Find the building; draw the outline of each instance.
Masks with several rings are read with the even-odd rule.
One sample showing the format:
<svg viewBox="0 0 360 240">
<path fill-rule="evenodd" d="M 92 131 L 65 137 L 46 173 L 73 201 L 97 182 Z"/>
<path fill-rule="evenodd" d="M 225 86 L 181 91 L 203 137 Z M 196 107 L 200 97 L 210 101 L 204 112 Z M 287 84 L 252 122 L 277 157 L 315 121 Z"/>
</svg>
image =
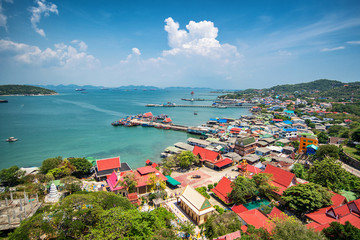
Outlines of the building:
<svg viewBox="0 0 360 240">
<path fill-rule="evenodd" d="M 210 215 L 214 213 L 216 211 L 215 209 L 211 204 L 208 199 L 207 199 L 189 185 L 187 185 L 182 194 L 177 198 L 177 203 L 194 222 L 198 225 L 200 225 L 206 222 Z"/>
<path fill-rule="evenodd" d="M 121 163 L 120 161 L 120 157 L 113 157 L 115 158 L 111 158 L 96 160 L 95 175 L 98 180 L 104 180 L 115 171 L 116 172 L 123 172 L 131 170 L 131 169 L 127 163 Z"/>
<path fill-rule="evenodd" d="M 217 152 L 207 149 L 196 146 L 195 145 L 193 152 L 194 155 L 199 157 L 201 163 L 205 165 L 210 168 L 217 168 L 222 169 L 220 168 L 226 167 L 232 164 L 233 162 L 231 159 L 227 158 L 223 158 L 219 152 Z"/>
<path fill-rule="evenodd" d="M 234 151 L 240 155 L 243 156 L 245 156 L 249 154 L 255 153 L 256 145 L 255 138 L 250 136 L 244 136 L 246 137 L 241 137 L 236 140 L 235 145 Z"/>
<path fill-rule="evenodd" d="M 281 132 L 279 134 L 280 137 L 283 138 L 288 138 L 286 139 L 297 137 L 298 133 L 297 134 L 297 129 L 295 128 L 289 128 L 287 129 L 283 128 Z"/>
<path fill-rule="evenodd" d="M 231 201 L 228 196 L 231 192 L 232 191 L 231 182 L 228 178 L 224 177 L 223 177 L 216 186 L 215 188 L 211 189 L 212 192 L 226 204 L 230 204 L 231 202 Z"/>
<path fill-rule="evenodd" d="M 264 173 L 272 174 L 273 179 L 272 184 L 280 189 L 274 192 L 279 196 L 281 196 L 286 189 L 294 185 L 296 185 L 296 178 L 295 174 L 292 173 L 281 169 L 270 164 L 269 163 L 264 171 Z"/>
<path fill-rule="evenodd" d="M 250 210 L 239 213 L 238 214 L 243 224 L 248 225 L 252 225 L 257 229 L 264 227 L 268 232 L 271 232 L 272 226 L 270 222 L 269 224 L 269 219 L 262 213 L 258 210 L 256 209 L 252 209 L 254 210 Z"/>
<path fill-rule="evenodd" d="M 269 155 L 271 151 L 269 148 L 261 147 L 263 148 L 256 148 L 255 153 L 257 155 L 261 157 L 263 157 Z"/>
<path fill-rule="evenodd" d="M 318 149 L 318 146 L 316 146 L 312 144 L 313 145 L 308 145 L 306 148 L 306 155 L 314 155 Z"/>
<path fill-rule="evenodd" d="M 316 136 L 314 135 L 301 135 L 300 140 L 298 152 L 301 153 L 305 153 L 307 149 L 307 146 L 312 145 L 318 146 L 318 140 Z"/>
</svg>

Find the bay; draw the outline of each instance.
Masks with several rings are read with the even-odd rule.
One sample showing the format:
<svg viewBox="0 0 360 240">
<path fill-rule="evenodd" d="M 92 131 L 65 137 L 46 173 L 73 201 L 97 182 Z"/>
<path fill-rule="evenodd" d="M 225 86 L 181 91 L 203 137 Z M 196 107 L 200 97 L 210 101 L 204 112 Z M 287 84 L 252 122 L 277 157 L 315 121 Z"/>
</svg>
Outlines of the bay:
<svg viewBox="0 0 360 240">
<path fill-rule="evenodd" d="M 126 91 L 104 90 L 88 90 L 84 93 L 71 90 L 61 90 L 58 95 L 50 96 L 15 96 L 1 97 L 10 101 L 0 105 L 0 169 L 16 165 L 21 167 L 38 166 L 47 158 L 59 156 L 66 157 L 94 157 L 98 159 L 119 156 L 122 162 L 126 162 L 133 168 L 142 167 L 146 159 L 156 162 L 160 162 L 160 153 L 168 146 L 180 141 L 185 142 L 190 135 L 186 133 L 169 130 L 162 130 L 153 128 L 133 127 L 113 127 L 110 123 L 123 117 L 151 111 L 154 115 L 163 114 L 169 115 L 175 124 L 191 126 L 197 126 L 202 124 L 214 117 L 226 117 L 237 118 L 243 115 L 249 114 L 248 109 L 230 108 L 225 109 L 209 108 L 184 108 L 180 107 L 168 108 L 158 108 L 144 107 L 150 103 L 160 104 L 170 102 L 181 104 L 210 105 L 212 101 L 198 102 L 185 102 L 180 98 L 191 98 L 190 90 L 162 90 L 146 91 L 134 90 Z M 200 90 L 195 93 L 194 98 L 216 99 L 216 95 Z M 11 136 L 18 138 L 18 142 L 10 143 L 4 141 Z M 194 115 L 195 110 L 199 115 Z"/>
</svg>

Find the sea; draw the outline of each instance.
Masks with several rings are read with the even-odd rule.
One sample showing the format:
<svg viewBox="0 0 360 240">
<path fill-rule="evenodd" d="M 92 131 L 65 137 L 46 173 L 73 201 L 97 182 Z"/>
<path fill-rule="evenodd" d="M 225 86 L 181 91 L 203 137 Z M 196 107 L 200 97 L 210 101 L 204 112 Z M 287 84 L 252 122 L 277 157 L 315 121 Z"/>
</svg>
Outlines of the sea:
<svg viewBox="0 0 360 240">
<path fill-rule="evenodd" d="M 124 117 L 152 111 L 153 115 L 166 114 L 172 119 L 174 124 L 190 126 L 198 126 L 205 123 L 211 118 L 221 117 L 238 118 L 242 115 L 250 115 L 249 110 L 244 108 L 226 108 L 174 107 L 146 107 L 145 104 L 161 104 L 170 102 L 178 104 L 211 105 L 218 95 L 204 90 L 195 91 L 194 98 L 208 99 L 209 101 L 190 102 L 181 100 L 183 98 L 192 98 L 190 90 L 179 89 L 173 90 L 106 90 L 94 89 L 83 91 L 65 90 L 57 90 L 59 94 L 50 96 L 12 96 L 0 97 L 8 100 L 8 103 L 0 103 L 0 169 L 7 168 L 15 165 L 22 167 L 40 166 L 44 159 L 60 156 L 65 157 L 92 157 L 99 159 L 120 156 L 121 162 L 126 162 L 133 168 L 144 166 L 146 160 L 149 159 L 154 162 L 161 162 L 160 154 L 166 147 L 171 146 L 177 142 L 186 142 L 187 138 L 195 136 L 184 132 L 144 127 L 139 126 L 135 127 L 112 126 L 111 123 Z M 4 140 L 10 137 L 16 137 L 18 141 L 9 143 Z"/>
</svg>

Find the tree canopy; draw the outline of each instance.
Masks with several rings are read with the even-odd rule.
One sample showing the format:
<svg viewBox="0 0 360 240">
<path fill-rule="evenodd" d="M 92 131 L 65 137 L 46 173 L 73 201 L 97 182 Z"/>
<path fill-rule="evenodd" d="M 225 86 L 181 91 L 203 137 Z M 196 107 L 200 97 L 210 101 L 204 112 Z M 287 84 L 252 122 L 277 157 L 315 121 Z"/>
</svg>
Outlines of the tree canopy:
<svg viewBox="0 0 360 240">
<path fill-rule="evenodd" d="M 336 158 L 334 159 L 339 159 L 339 151 L 340 151 L 338 147 L 334 145 L 326 144 L 328 145 L 320 145 L 314 156 L 317 159 L 323 159 L 327 157 Z"/>
<path fill-rule="evenodd" d="M 253 178 L 252 178 L 259 192 L 260 196 L 269 198 L 272 192 L 275 191 L 279 190 L 279 187 L 273 186 L 275 185 L 270 184 L 273 179 L 272 178 L 272 174 L 264 173 L 261 173 L 253 175 Z"/>
<path fill-rule="evenodd" d="M 321 186 L 317 184 L 313 183 L 308 183 L 304 184 L 300 184 L 292 186 L 284 191 L 282 196 L 282 200 L 286 202 L 286 206 L 291 209 L 295 211 L 298 216 L 307 213 L 312 212 L 320 208 L 328 206 L 332 204 L 331 200 L 332 194 L 328 190 Z"/>
<path fill-rule="evenodd" d="M 360 229 L 354 226 L 349 222 L 348 221 L 344 223 L 346 224 L 341 224 L 337 222 L 332 222 L 328 228 L 323 229 L 323 232 L 328 239 L 331 240 L 350 240 L 348 239 L 356 240 L 360 240 Z"/>
<path fill-rule="evenodd" d="M 208 219 L 204 224 L 205 230 L 205 234 L 208 239 L 212 239 L 239 230 L 242 224 L 238 218 L 237 214 L 231 211 L 227 211 L 221 215 L 217 215 L 215 214 L 211 215 Z"/>
<path fill-rule="evenodd" d="M 238 176 L 231 184 L 232 190 L 230 194 L 229 193 L 229 198 L 236 204 L 240 204 L 245 203 L 248 199 L 253 197 L 256 196 L 256 192 L 257 190 L 256 185 L 253 180 L 250 179 L 242 176 Z"/>
<path fill-rule="evenodd" d="M 62 162 L 62 158 L 63 157 L 59 156 L 55 158 L 49 158 L 45 160 L 42 162 L 42 166 L 40 167 L 40 171 L 44 174 L 46 174 L 51 170 L 58 167 L 61 163 Z"/>
<path fill-rule="evenodd" d="M 18 166 L 11 166 L 13 167 L 2 169 L 0 172 L 0 181 L 2 185 L 12 187 L 10 186 L 14 186 L 20 183 L 21 179 L 20 178 L 25 175 L 23 170 L 22 172 Z"/>
<path fill-rule="evenodd" d="M 90 172 L 91 167 L 92 169 L 92 164 L 87 160 L 84 158 L 69 158 L 70 163 L 74 166 L 76 170 L 73 173 L 75 176 L 80 177 L 88 175 Z"/>
</svg>

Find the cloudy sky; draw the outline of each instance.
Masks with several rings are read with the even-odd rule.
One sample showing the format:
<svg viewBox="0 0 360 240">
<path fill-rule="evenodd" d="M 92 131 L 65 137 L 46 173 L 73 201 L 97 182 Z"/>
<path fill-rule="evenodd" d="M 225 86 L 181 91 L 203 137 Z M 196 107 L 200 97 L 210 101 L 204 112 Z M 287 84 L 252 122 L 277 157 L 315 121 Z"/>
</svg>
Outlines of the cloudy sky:
<svg viewBox="0 0 360 240">
<path fill-rule="evenodd" d="M 158 1 L 116 0 L 112 1 L 64 0 L 0 0 L 0 84 L 88 84 L 111 87 L 126 85 L 151 85 L 160 87 L 175 86 L 205 87 L 235 89 L 270 87 L 279 84 L 304 82 L 323 78 L 340 80 L 345 82 L 360 81 L 360 1 L 332 0 L 275 1 L 271 0 L 237 1 L 198 1 L 194 0 Z"/>
</svg>

